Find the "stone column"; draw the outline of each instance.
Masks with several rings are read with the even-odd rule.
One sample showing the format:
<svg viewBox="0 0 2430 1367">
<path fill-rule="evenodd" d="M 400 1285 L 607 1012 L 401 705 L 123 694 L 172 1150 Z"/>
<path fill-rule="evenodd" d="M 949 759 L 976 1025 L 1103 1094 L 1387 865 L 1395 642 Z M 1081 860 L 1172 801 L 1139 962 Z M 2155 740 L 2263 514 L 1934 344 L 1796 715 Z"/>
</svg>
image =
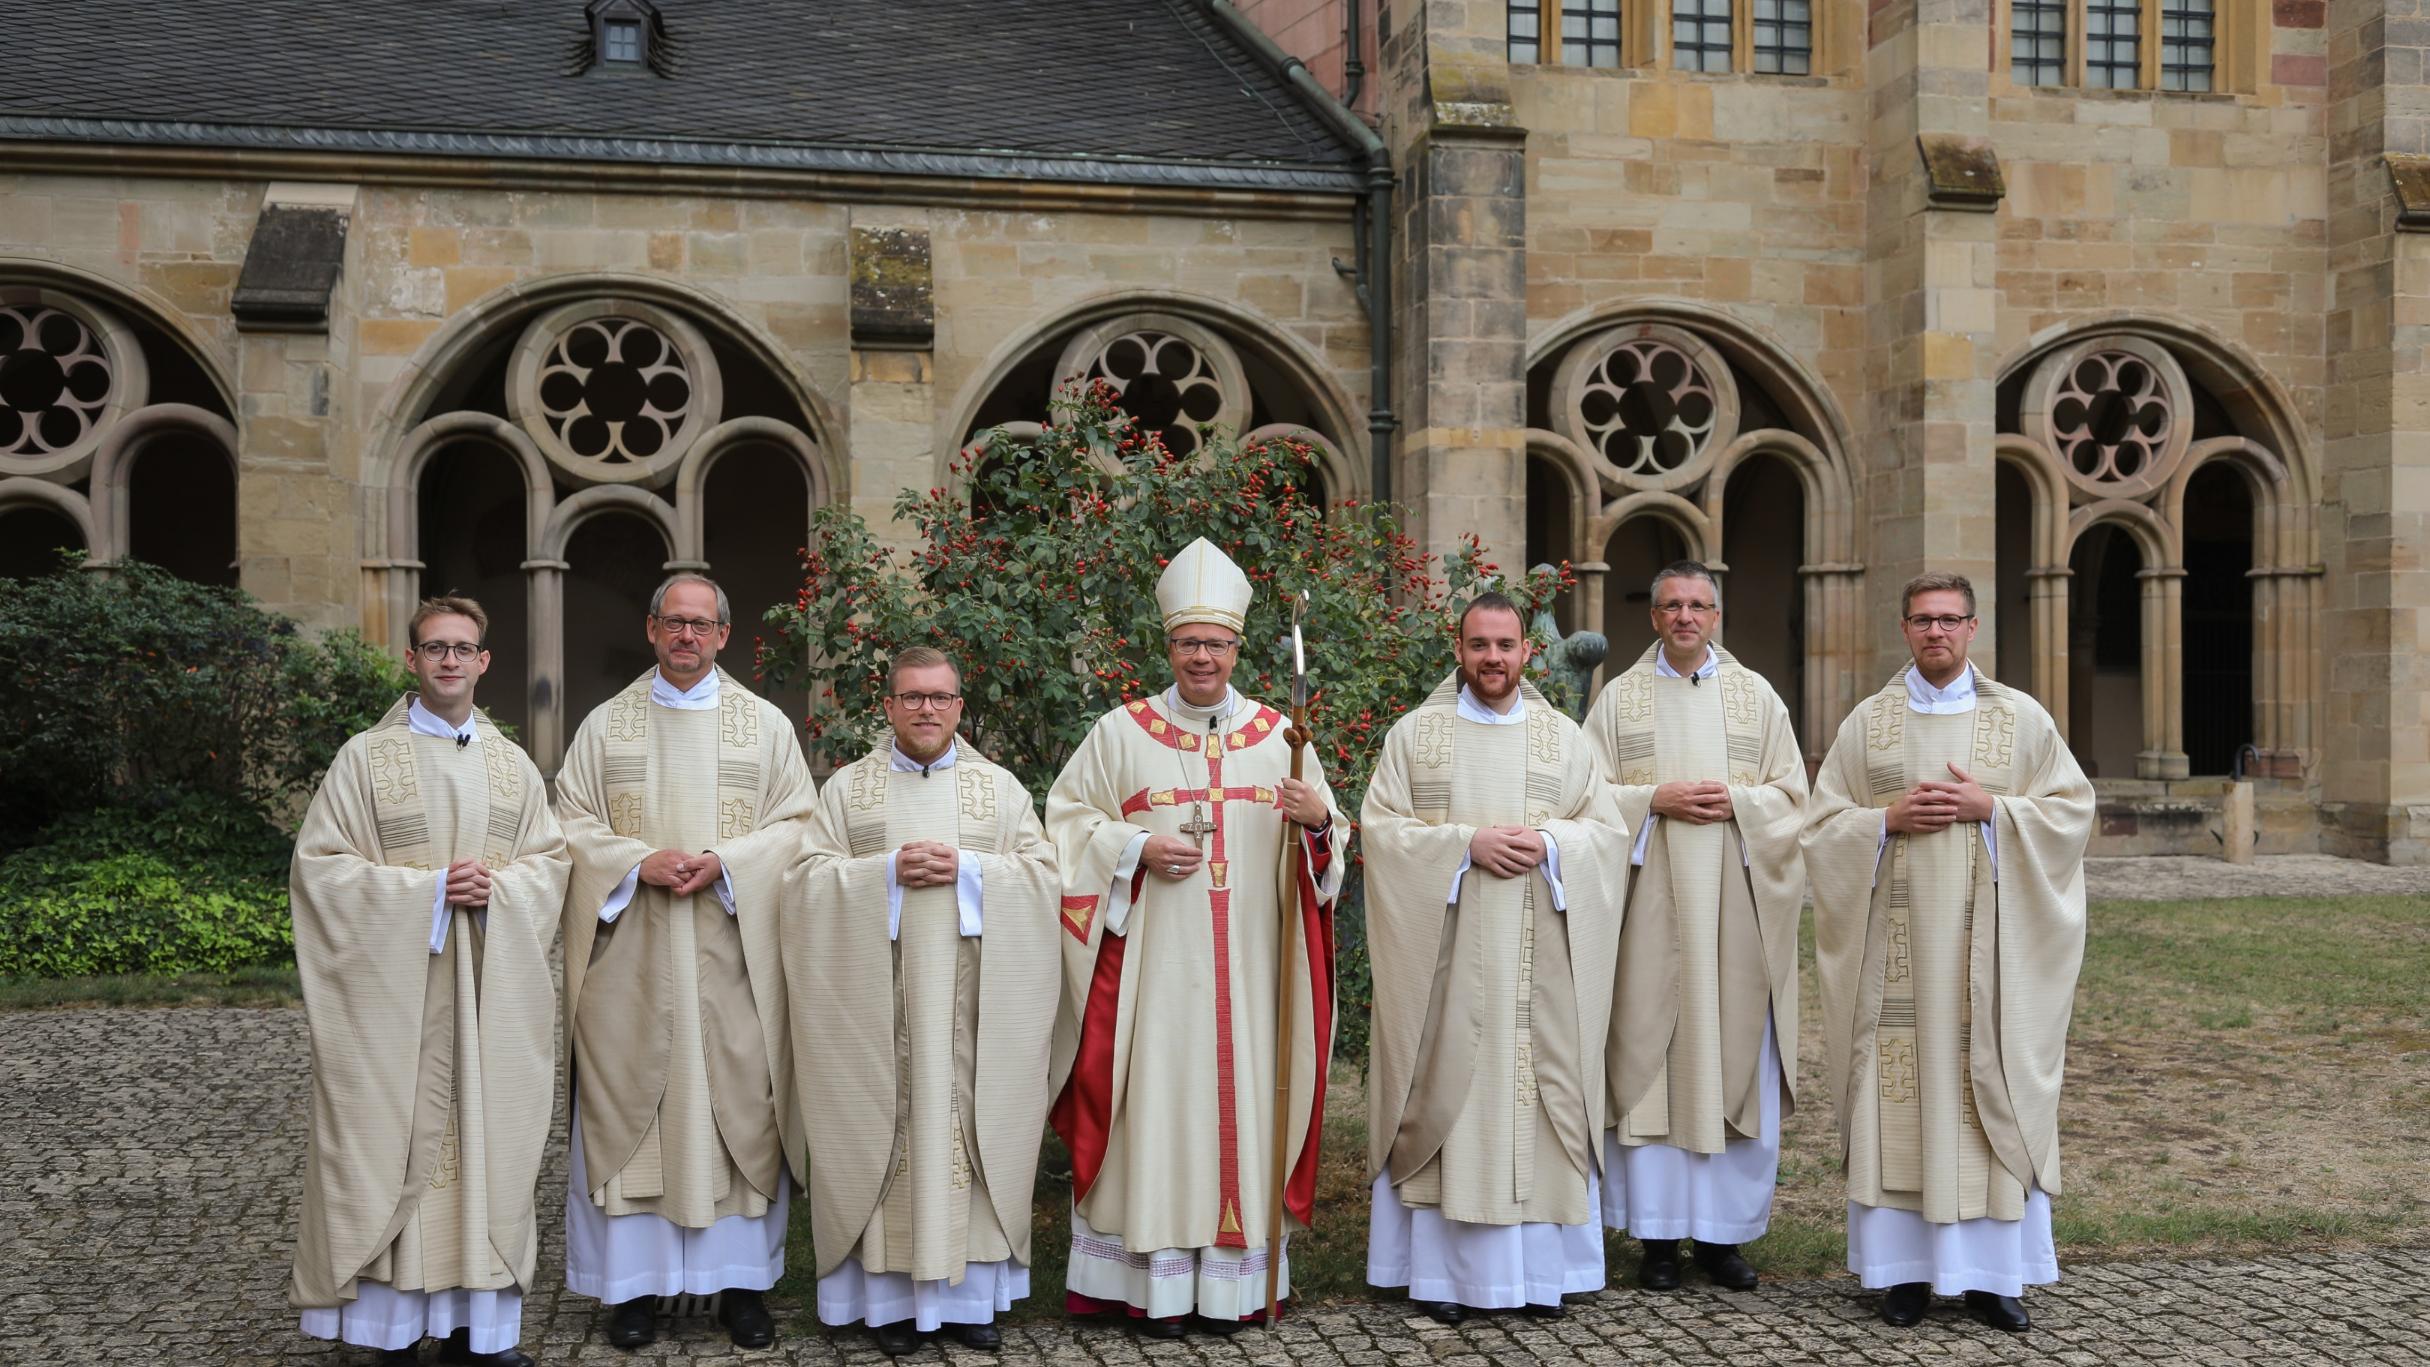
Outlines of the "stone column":
<svg viewBox="0 0 2430 1367">
<path fill-rule="evenodd" d="M 931 240 L 924 212 L 902 209 L 883 216 L 856 208 L 850 230 L 850 368 L 849 403 L 854 506 L 882 539 L 907 545 L 912 531 L 894 522 L 893 503 L 901 489 L 940 486 L 960 435 L 936 433 L 935 326 Z"/>
<path fill-rule="evenodd" d="M 1863 472 L 1871 521 L 1866 634 L 1878 678 L 1908 658 L 1895 624 L 1905 581 L 1926 571 L 1964 573 L 1976 583 L 1983 619 L 1973 654 L 1996 659 L 1995 561 L 1995 218 L 2001 184 L 1988 141 L 1986 36 L 1991 21 L 1989 0 L 1917 0 L 1913 6 L 1875 10 L 1865 74 L 1872 101 L 1867 280 L 1871 455 Z"/>
<path fill-rule="evenodd" d="M 527 575 L 529 628 L 528 707 L 531 758 L 544 776 L 553 779 L 561 765 L 567 738 L 562 696 L 564 689 L 564 661 L 563 578 L 571 563 L 563 560 L 531 559 L 519 565 Z"/>
<path fill-rule="evenodd" d="M 1447 553 L 1472 532 L 1507 573 L 1521 572 L 1525 530 L 1526 374 L 1525 134 L 1512 110 L 1505 50 L 1506 7 L 1486 0 L 1438 0 L 1415 11 L 1396 10 L 1382 46 L 1386 77 L 1387 136 L 1401 180 L 1394 208 L 1396 397 L 1404 432 L 1393 480 L 1396 497 L 1409 511 L 1411 532 L 1428 552 Z"/>
<path fill-rule="evenodd" d="M 2322 607 L 2315 657 L 2325 689 L 2319 770 L 2326 851 L 2400 863 L 2430 863 L 2430 721 L 2421 704 L 2430 689 L 2430 437 L 2430 374 L 2424 374 L 2425 343 L 2430 337 L 2430 219 L 2430 23 L 2417 0 L 2331 0 L 2327 14 L 2329 70 L 2329 299 L 2321 501 Z"/>
<path fill-rule="evenodd" d="M 2139 569 L 2137 576 L 2141 585 L 2141 686 L 2143 747 L 2137 757 L 2137 778 L 2167 780 L 2186 778 L 2190 770 L 2182 739 L 2181 590 L 2185 572 L 2180 566 Z"/>
</svg>

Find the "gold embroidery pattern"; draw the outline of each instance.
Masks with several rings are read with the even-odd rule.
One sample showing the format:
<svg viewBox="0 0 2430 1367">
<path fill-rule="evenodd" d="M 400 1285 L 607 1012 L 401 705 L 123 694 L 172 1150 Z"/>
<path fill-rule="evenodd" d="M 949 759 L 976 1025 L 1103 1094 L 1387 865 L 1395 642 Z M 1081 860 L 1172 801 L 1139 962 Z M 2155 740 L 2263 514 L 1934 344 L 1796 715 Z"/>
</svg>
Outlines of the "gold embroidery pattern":
<svg viewBox="0 0 2430 1367">
<path fill-rule="evenodd" d="M 1882 1042 L 1880 1063 L 1881 1097 L 1885 1101 L 1897 1104 L 1911 1103 L 1917 1099 L 1917 1075 L 1913 1041 L 1904 1039 L 1893 1039 Z"/>
<path fill-rule="evenodd" d="M 724 744 L 737 748 L 754 748 L 758 744 L 759 716 L 755 701 L 738 689 L 721 693 L 721 728 Z"/>
<path fill-rule="evenodd" d="M 380 805 L 396 806 L 418 797 L 418 788 L 410 741 L 403 739 L 379 739 L 371 742 L 368 748 L 371 775 Z"/>
<path fill-rule="evenodd" d="M 737 797 L 724 800 L 720 803 L 719 838 L 723 840 L 735 839 L 748 834 L 754 829 L 755 807 L 749 800 Z"/>
<path fill-rule="evenodd" d="M 1653 694 L 1651 681 L 1652 675 L 1650 667 L 1643 670 L 1632 668 L 1613 683 L 1612 690 L 1616 695 L 1615 708 L 1619 720 L 1626 722 L 1650 722 L 1652 715 Z"/>
<path fill-rule="evenodd" d="M 1887 929 L 1888 942 L 1886 952 L 1885 983 L 1907 983 L 1911 977 L 1910 927 L 1905 918 L 1891 921 Z"/>
<path fill-rule="evenodd" d="M 1866 732 L 1868 750 L 1883 751 L 1893 749 L 1903 744 L 1903 707 L 1895 705 L 1899 700 L 1885 693 L 1876 695 L 1868 712 Z M 1904 686 L 1902 673 L 1898 686 L 1903 692 Z"/>
<path fill-rule="evenodd" d="M 492 730 L 486 729 L 480 740 L 490 791 L 492 796 L 519 810 L 523 796 L 523 780 L 519 765 L 515 764 L 507 743 Z"/>
<path fill-rule="evenodd" d="M 1760 713 L 1757 691 L 1752 680 L 1741 670 L 1725 666 L 1719 673 L 1718 680 L 1722 686 L 1725 726 L 1733 730 L 1754 730 L 1760 727 Z"/>
<path fill-rule="evenodd" d="M 608 722 L 609 739 L 618 742 L 631 742 L 644 740 L 647 730 L 647 686 L 638 686 L 618 695 L 612 702 Z"/>
<path fill-rule="evenodd" d="M 1531 762 L 1544 765 L 1558 765 L 1562 761 L 1560 729 L 1553 709 L 1543 704 L 1529 708 L 1525 723 L 1527 727 Z"/>
<path fill-rule="evenodd" d="M 847 805 L 857 811 L 873 811 L 883 806 L 886 796 L 886 769 L 872 759 L 853 766 L 847 790 Z"/>
<path fill-rule="evenodd" d="M 2006 784 L 2004 773 L 2013 766 L 2016 729 L 2015 707 L 2007 700 L 1994 698 L 1986 689 L 1979 692 L 1973 752 L 1978 778 L 1988 790 L 1992 781 L 1982 771 L 1994 771 L 2005 792 Z"/>
<path fill-rule="evenodd" d="M 430 1190 L 443 1190 L 454 1183 L 460 1175 L 459 1139 L 457 1117 L 454 1109 L 451 1105 L 445 1130 L 441 1139 L 440 1150 L 428 1183 Z"/>
<path fill-rule="evenodd" d="M 1417 723 L 1414 748 L 1417 762 L 1426 768 L 1441 768 L 1450 761 L 1452 750 L 1452 719 L 1449 713 L 1434 708 L 1420 713 Z"/>
<path fill-rule="evenodd" d="M 642 803 L 639 795 L 630 791 L 612 795 L 608 805 L 608 820 L 611 831 L 622 838 L 638 838 L 642 828 Z"/>
</svg>

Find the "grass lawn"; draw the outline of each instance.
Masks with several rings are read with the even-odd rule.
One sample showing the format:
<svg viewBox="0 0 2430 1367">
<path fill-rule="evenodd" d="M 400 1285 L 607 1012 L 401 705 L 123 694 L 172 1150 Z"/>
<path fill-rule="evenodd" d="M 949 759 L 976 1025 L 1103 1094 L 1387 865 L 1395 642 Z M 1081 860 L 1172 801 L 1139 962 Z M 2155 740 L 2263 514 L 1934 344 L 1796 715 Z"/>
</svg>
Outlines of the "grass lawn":
<svg viewBox="0 0 2430 1367">
<path fill-rule="evenodd" d="M 0 1010 L 104 1006 L 280 1006 L 301 1002 L 300 982 L 293 965 L 252 967 L 222 974 L 196 974 L 169 976 L 127 975 L 64 979 L 0 977 Z"/>
<path fill-rule="evenodd" d="M 2055 1206 L 2062 1259 L 2243 1253 L 2430 1238 L 2430 1201 L 2420 1179 L 2430 1168 L 2430 898 L 2357 898 L 2095 903 L 2077 1000 L 2061 1119 L 2064 1191 Z M 1806 939 L 1799 1107 L 1784 1125 L 1780 1191 L 1771 1232 L 1747 1251 L 1761 1270 L 1780 1277 L 1842 1275 L 1844 1200 L 1829 1093 L 1823 1081 L 1810 931 Z M 1364 1297 L 1366 1111 L 1356 1075 L 1339 1067 L 1328 1110 L 1317 1230 L 1293 1240 L 1294 1276 L 1304 1297 L 1317 1301 Z M 1068 1167 L 1051 1137 L 1037 1192 L 1032 1296 L 1013 1317 L 1035 1321 L 1059 1316 L 1068 1230 Z M 781 1293 L 809 1311 L 813 1304 L 806 1202 L 800 1204 Z M 1636 1244 L 1612 1238 L 1614 1281 L 1634 1276 Z"/>
</svg>

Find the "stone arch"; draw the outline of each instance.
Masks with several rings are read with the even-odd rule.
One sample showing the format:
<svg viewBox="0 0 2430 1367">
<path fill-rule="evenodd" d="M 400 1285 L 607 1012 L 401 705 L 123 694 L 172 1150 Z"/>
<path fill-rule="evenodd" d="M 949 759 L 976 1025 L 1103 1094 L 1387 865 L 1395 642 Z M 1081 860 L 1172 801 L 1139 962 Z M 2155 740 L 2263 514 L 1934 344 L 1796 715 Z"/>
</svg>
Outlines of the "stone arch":
<svg viewBox="0 0 2430 1367">
<path fill-rule="evenodd" d="M 2311 743 L 2311 682 L 2316 658 L 2309 633 L 2317 617 L 2317 523 L 2312 504 L 2299 493 L 2302 472 L 2271 450 L 2245 437 L 2225 437 L 2196 442 L 2160 497 L 2161 514 L 2171 527 L 2186 528 L 2186 493 L 2199 472 L 2218 463 L 2242 478 L 2252 506 L 2251 550 L 2253 563 L 2246 576 L 2252 587 L 2252 742 L 2260 757 L 2256 772 L 2268 777 L 2299 778 Z"/>
<path fill-rule="evenodd" d="M 189 316 L 160 293 L 144 285 L 57 262 L 22 257 L 0 256 L 0 288 L 28 284 L 98 301 L 153 328 L 181 352 L 214 389 L 225 414 L 238 413 L 232 361 L 223 359 L 220 346 L 195 327 Z"/>
<path fill-rule="evenodd" d="M 130 554 L 131 481 L 135 465 L 148 447 L 165 436 L 186 435 L 202 438 L 224 457 L 232 483 L 240 478 L 237 428 L 225 418 L 192 405 L 164 403 L 141 408 L 114 425 L 95 452 L 91 476 L 91 498 L 97 512 L 98 538 L 92 541 L 95 563 L 108 563 Z"/>
<path fill-rule="evenodd" d="M 2021 571 L 2028 603 L 2031 679 L 2020 680 L 2051 715 L 2064 738 L 2068 727 L 2068 591 L 2069 571 L 2068 489 L 2052 455 L 2037 441 L 2019 434 L 1999 434 L 1994 443 L 1995 464 L 2020 474 L 2029 499 L 2029 562 Z"/>
<path fill-rule="evenodd" d="M 2136 778 L 2176 780 L 2187 776 L 2182 739 L 2182 678 L 2177 666 L 2181 640 L 2182 556 L 2175 530 L 2145 503 L 2106 499 L 2078 508 L 2068 519 L 2066 538 L 2070 567 L 2084 536 L 2096 527 L 2114 527 L 2124 532 L 2137 551 L 2140 589 L 2139 662 L 2142 746 L 2135 759 Z M 2089 742 L 2083 736 L 2070 736 L 2079 747 Z"/>
<path fill-rule="evenodd" d="M 98 563 L 93 553 L 99 541 L 95 517 L 85 496 L 66 486 L 33 476 L 0 477 L 0 514 L 21 507 L 40 508 L 57 514 L 72 523 L 82 539 L 90 565 Z"/>
<path fill-rule="evenodd" d="M 578 491 L 555 505 L 548 518 L 538 545 L 536 559 L 561 561 L 572 534 L 583 523 L 602 514 L 621 511 L 636 514 L 658 532 L 667 551 L 668 569 L 681 567 L 681 535 L 674 509 L 662 499 L 642 489 L 618 485 L 600 485 Z"/>
<path fill-rule="evenodd" d="M 1061 339 L 1085 329 L 1133 314 L 1167 314 L 1212 329 L 1236 346 L 1249 346 L 1301 391 L 1321 417 L 1320 464 L 1333 497 L 1367 497 L 1370 472 L 1360 463 L 1343 457 L 1364 425 L 1355 404 L 1321 357 L 1303 341 L 1258 312 L 1219 298 L 1174 289 L 1120 289 L 1089 296 L 1031 323 L 1000 342 L 961 389 L 935 439 L 938 484 L 958 488 L 965 480 L 954 473 L 955 458 L 968 448 L 971 429 L 986 404 L 1025 362 Z"/>
<path fill-rule="evenodd" d="M 677 532 L 673 559 L 705 562 L 706 543 L 702 495 L 712 468 L 719 458 L 735 448 L 756 443 L 782 450 L 796 462 L 804 476 L 812 510 L 832 499 L 835 487 L 821 449 L 798 429 L 777 420 L 759 417 L 729 419 L 705 432 L 682 459 L 675 481 Z"/>
</svg>

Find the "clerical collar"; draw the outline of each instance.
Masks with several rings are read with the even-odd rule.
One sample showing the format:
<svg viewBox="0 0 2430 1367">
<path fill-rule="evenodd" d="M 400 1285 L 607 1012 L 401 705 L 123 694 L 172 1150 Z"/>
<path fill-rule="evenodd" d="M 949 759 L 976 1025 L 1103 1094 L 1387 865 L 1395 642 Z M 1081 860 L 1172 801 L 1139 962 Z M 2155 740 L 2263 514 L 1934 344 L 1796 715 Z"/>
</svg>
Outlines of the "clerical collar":
<svg viewBox="0 0 2430 1367">
<path fill-rule="evenodd" d="M 1905 677 L 1911 711 L 1928 715 L 1942 715 L 1969 712 L 1976 706 L 1976 670 L 1970 661 L 1962 672 L 1944 688 L 1937 688 L 1927 681 L 1918 668 L 1910 667 Z"/>
<path fill-rule="evenodd" d="M 1513 725 L 1524 720 L 1526 708 L 1524 693 L 1520 691 L 1514 695 L 1510 709 L 1505 713 L 1496 713 L 1476 697 L 1464 682 L 1458 694 L 1457 714 L 1464 719 L 1488 725 Z"/>
<path fill-rule="evenodd" d="M 708 710 L 717 707 L 720 691 L 720 674 L 713 667 L 688 690 L 677 690 L 662 672 L 654 672 L 651 681 L 651 700 L 654 704 L 676 710 Z"/>
<path fill-rule="evenodd" d="M 1698 680 L 1714 676 L 1717 672 L 1719 663 L 1716 649 L 1708 643 L 1703 663 L 1696 668 L 1691 676 L 1682 676 L 1670 663 L 1666 654 L 1658 648 L 1655 653 L 1655 672 L 1662 677 L 1691 677 Z"/>
<path fill-rule="evenodd" d="M 409 729 L 415 733 L 456 741 L 459 748 L 480 740 L 474 719 L 469 716 L 460 730 L 426 708 L 417 695 L 410 700 L 408 709 Z"/>
<path fill-rule="evenodd" d="M 925 776 L 932 771 L 954 767 L 958 759 L 958 741 L 950 743 L 940 756 L 924 764 L 911 758 L 900 748 L 899 743 L 890 743 L 891 757 L 889 767 L 893 772 L 916 772 Z"/>
<path fill-rule="evenodd" d="M 1193 729 L 1202 728 L 1210 722 L 1229 717 L 1240 709 L 1242 701 L 1237 693 L 1227 684 L 1223 700 L 1215 705 L 1203 707 L 1188 702 L 1182 698 L 1177 684 L 1169 686 L 1162 698 L 1162 704 L 1175 721 Z"/>
</svg>

